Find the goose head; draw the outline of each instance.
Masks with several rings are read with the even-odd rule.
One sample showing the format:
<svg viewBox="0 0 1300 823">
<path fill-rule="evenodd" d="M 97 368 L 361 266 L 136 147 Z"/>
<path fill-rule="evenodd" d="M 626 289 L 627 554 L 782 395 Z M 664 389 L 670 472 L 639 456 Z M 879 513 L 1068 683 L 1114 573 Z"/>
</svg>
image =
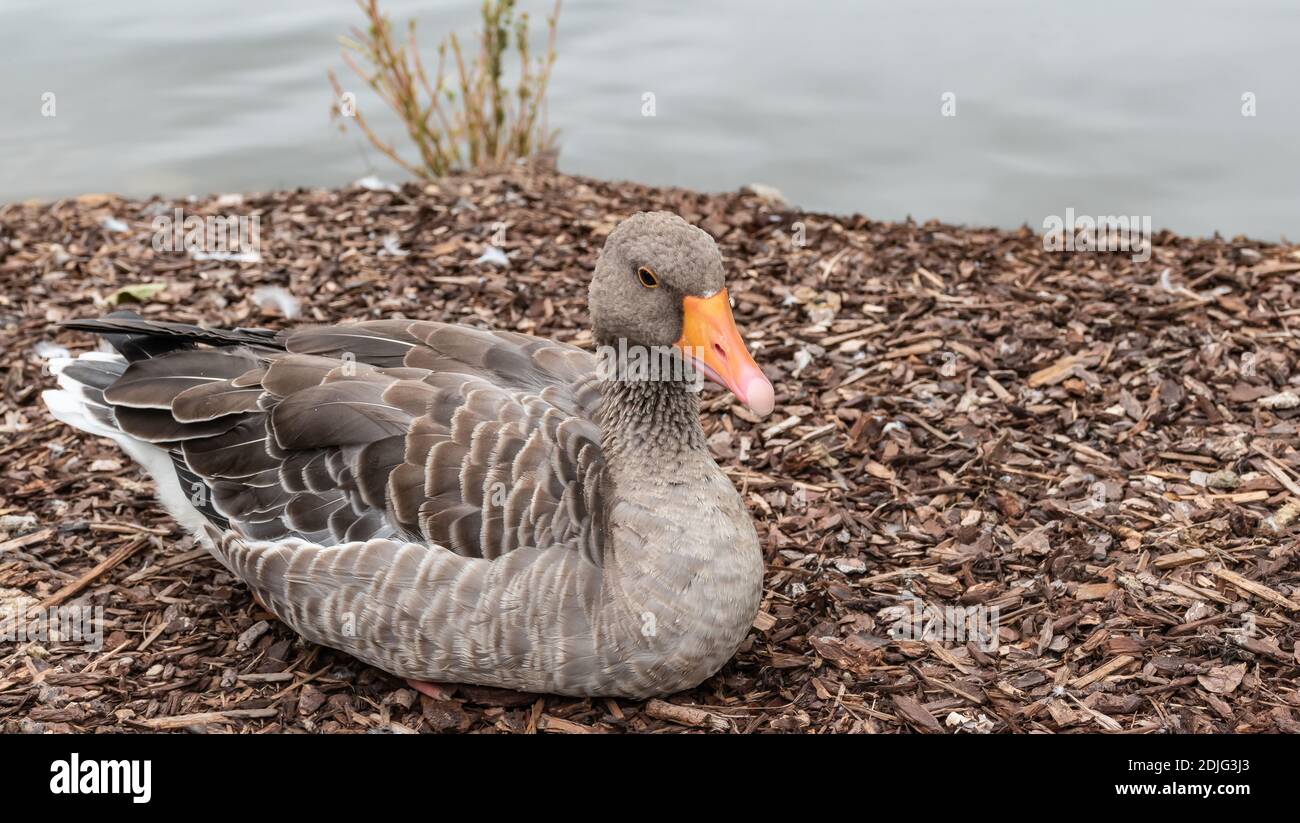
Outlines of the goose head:
<svg viewBox="0 0 1300 823">
<path fill-rule="evenodd" d="M 589 290 L 589 304 L 596 343 L 610 347 L 620 342 L 657 351 L 674 351 L 714 382 L 733 392 L 742 404 L 761 417 L 771 413 L 774 403 L 774 388 L 750 355 L 735 324 L 725 284 L 721 253 L 709 234 L 669 212 L 641 212 L 622 221 L 610 234 L 600 254 Z"/>
</svg>

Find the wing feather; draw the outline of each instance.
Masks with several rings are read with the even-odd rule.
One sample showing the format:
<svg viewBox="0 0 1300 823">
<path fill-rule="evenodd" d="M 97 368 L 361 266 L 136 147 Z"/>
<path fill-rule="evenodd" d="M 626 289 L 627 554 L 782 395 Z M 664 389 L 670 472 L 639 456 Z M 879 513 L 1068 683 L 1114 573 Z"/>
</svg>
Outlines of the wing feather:
<svg viewBox="0 0 1300 823">
<path fill-rule="evenodd" d="M 79 322 L 127 341 L 139 356 L 122 372 L 87 373 L 87 384 L 102 394 L 123 432 L 171 450 L 181 476 L 209 488 L 212 500 L 203 511 L 216 527 L 249 539 L 351 542 L 398 536 L 444 547 L 466 557 L 499 557 L 523 547 L 573 549 L 599 563 L 601 488 L 603 460 L 595 417 L 599 393 L 593 356 L 575 347 L 520 334 L 423 321 L 388 320 L 302 329 L 281 335 L 255 330 L 215 330 L 129 318 Z"/>
</svg>

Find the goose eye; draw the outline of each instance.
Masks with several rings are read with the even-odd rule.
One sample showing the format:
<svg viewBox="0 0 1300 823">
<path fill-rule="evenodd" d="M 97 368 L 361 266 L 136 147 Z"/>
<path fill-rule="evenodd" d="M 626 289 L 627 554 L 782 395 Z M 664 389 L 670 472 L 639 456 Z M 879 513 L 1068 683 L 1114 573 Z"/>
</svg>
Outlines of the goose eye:
<svg viewBox="0 0 1300 823">
<path fill-rule="evenodd" d="M 659 284 L 657 277 L 649 268 L 643 266 L 638 268 L 637 272 L 637 276 L 641 284 L 647 288 L 657 288 Z"/>
</svg>

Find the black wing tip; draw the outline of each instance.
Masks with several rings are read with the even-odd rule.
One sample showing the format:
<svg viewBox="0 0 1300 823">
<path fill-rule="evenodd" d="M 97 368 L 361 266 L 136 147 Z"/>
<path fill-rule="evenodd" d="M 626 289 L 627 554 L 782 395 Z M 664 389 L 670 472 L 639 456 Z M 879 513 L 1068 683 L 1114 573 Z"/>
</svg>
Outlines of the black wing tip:
<svg viewBox="0 0 1300 823">
<path fill-rule="evenodd" d="M 206 328 L 190 324 L 158 320 L 148 320 L 131 310 L 119 310 L 100 318 L 87 318 L 64 320 L 57 324 L 59 328 L 93 333 L 104 337 L 116 350 L 130 361 L 156 357 L 173 351 L 191 349 L 201 343 L 216 346 L 250 345 L 265 348 L 283 349 L 283 335 L 275 330 L 239 327 L 231 329 Z"/>
<path fill-rule="evenodd" d="M 98 318 L 74 318 L 60 321 L 56 324 L 57 328 L 92 332 L 103 331 L 113 327 L 113 323 L 117 321 L 135 321 L 143 324 L 149 322 L 137 313 L 129 310 L 118 310 Z"/>
</svg>

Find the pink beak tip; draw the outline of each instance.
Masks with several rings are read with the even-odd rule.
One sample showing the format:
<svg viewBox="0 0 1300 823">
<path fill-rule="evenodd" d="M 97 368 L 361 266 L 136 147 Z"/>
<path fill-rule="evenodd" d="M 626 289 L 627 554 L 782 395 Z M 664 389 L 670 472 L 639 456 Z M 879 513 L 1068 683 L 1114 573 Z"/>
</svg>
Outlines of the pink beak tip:
<svg viewBox="0 0 1300 823">
<path fill-rule="evenodd" d="M 750 376 L 744 381 L 742 402 L 753 412 L 760 417 L 766 417 L 774 410 L 774 389 L 770 381 L 764 376 L 759 374 Z"/>
</svg>

